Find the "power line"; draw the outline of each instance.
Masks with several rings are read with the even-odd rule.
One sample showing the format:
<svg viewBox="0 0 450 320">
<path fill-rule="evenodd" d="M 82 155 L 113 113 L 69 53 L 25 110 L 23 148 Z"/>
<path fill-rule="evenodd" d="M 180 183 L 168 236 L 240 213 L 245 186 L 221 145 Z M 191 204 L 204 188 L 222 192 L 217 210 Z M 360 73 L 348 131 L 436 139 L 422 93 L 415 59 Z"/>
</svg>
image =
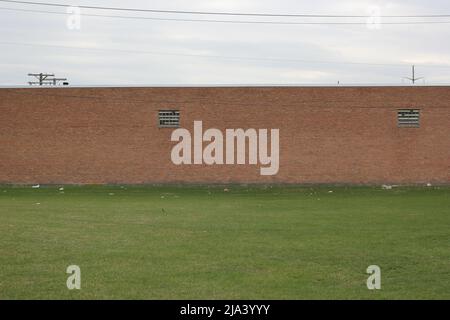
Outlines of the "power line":
<svg viewBox="0 0 450 320">
<path fill-rule="evenodd" d="M 267 17 L 291 17 L 314 18 L 368 18 L 372 16 L 368 15 L 348 15 L 326 14 L 288 14 L 284 13 L 280 14 L 264 13 L 252 13 L 222 12 L 213 11 L 209 12 L 205 11 L 195 11 L 173 10 L 150 9 L 115 7 L 93 6 L 79 5 L 55 3 L 25 1 L 5 0 L 0 0 L 2 2 L 21 4 L 58 7 L 76 7 L 84 9 L 103 10 L 119 11 L 138 12 L 164 13 L 167 14 L 181 14 L 204 15 L 240 16 Z M 450 14 L 430 14 L 426 15 L 380 15 L 379 18 L 435 18 L 450 17 Z"/>
<path fill-rule="evenodd" d="M 212 55 L 190 54 L 168 52 L 164 52 L 140 50 L 116 49 L 104 48 L 95 48 L 71 46 L 43 44 L 34 43 L 8 42 L 0 41 L 0 45 L 13 45 L 37 47 L 83 50 L 94 51 L 111 52 L 128 53 L 145 54 L 167 56 L 196 57 L 194 58 L 223 59 L 253 61 L 259 61 L 282 62 L 325 64 L 361 65 L 373 66 L 402 67 L 410 67 L 410 64 L 381 63 L 359 62 L 337 61 L 329 61 L 307 60 L 298 59 L 254 57 L 234 56 Z M 450 65 L 421 65 L 421 67 L 428 67 L 449 68 Z"/>
<path fill-rule="evenodd" d="M 113 18 L 125 19 L 144 20 L 165 21 L 188 22 L 220 23 L 243 24 L 257 24 L 280 25 L 367 25 L 367 22 L 300 22 L 278 21 L 255 21 L 233 20 L 198 19 L 170 18 L 149 17 L 137 16 L 109 15 L 80 13 L 80 16 L 94 17 Z M 450 24 L 450 21 L 414 21 L 392 22 L 382 22 L 377 22 L 378 25 L 405 25 Z M 0 10 L 4 10 L 22 12 L 39 13 L 63 15 L 69 15 L 72 13 L 59 12 L 42 10 L 24 9 L 0 7 Z"/>
<path fill-rule="evenodd" d="M 306 63 L 329 64 L 337 64 L 360 65 L 386 66 L 401 67 L 409 67 L 409 64 L 393 64 L 354 62 L 332 61 L 318 61 L 295 59 L 273 58 L 254 57 L 232 56 L 211 55 L 189 54 L 165 52 L 138 50 L 119 49 L 97 48 L 80 47 L 60 45 L 52 45 L 32 43 L 6 42 L 0 42 L 0 45 L 17 45 L 22 46 L 45 47 L 51 48 L 72 49 L 80 50 L 103 51 L 109 52 L 130 53 L 158 55 L 166 56 L 168 55 L 175 56 L 190 57 L 207 58 L 220 59 L 243 60 L 268 61 L 277 62 L 295 62 Z M 441 67 L 450 67 L 450 65 L 445 66 L 438 66 Z"/>
</svg>

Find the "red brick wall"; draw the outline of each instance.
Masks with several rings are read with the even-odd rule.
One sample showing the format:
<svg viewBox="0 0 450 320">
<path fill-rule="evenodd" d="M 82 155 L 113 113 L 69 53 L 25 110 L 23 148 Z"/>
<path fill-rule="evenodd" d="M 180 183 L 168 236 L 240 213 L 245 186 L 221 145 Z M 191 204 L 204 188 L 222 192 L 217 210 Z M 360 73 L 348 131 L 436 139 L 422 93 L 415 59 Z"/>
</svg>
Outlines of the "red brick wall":
<svg viewBox="0 0 450 320">
<path fill-rule="evenodd" d="M 450 183 L 450 87 L 218 87 L 199 88 L 30 88 L 0 89 L 0 183 L 109 183 L 168 183 L 175 182 L 198 183 L 345 183 L 366 184 L 397 183 Z M 173 165 L 169 155 L 175 142 L 170 142 L 171 128 L 158 128 L 158 109 L 179 109 L 181 113 L 181 126 L 193 131 L 193 120 L 203 120 L 203 128 L 256 128 L 280 128 L 280 169 L 276 176 L 260 176 L 259 165 Z M 397 108 L 421 108 L 421 128 L 397 128 Z"/>
</svg>

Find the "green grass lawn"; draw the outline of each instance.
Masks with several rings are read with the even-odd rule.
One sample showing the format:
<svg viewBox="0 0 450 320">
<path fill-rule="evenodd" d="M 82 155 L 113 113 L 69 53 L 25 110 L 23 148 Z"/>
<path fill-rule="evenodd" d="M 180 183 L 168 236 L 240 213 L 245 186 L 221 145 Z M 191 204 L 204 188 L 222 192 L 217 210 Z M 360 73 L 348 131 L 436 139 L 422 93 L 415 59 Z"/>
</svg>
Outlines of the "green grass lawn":
<svg viewBox="0 0 450 320">
<path fill-rule="evenodd" d="M 0 186 L 0 299 L 298 299 L 450 299 L 450 187 L 382 189 L 378 187 L 237 187 L 209 187 L 65 186 L 62 192 L 57 186 L 39 188 Z M 381 266 L 382 290 L 368 290 L 366 268 L 373 264 Z M 81 290 L 68 290 L 66 268 L 73 263 L 81 268 Z"/>
</svg>

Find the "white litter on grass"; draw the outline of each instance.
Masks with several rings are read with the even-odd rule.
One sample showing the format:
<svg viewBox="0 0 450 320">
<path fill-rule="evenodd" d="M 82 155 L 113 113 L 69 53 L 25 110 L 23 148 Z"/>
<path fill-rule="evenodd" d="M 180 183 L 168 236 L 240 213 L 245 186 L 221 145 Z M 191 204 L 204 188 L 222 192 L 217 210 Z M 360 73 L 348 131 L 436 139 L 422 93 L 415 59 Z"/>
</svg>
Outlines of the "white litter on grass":
<svg viewBox="0 0 450 320">
<path fill-rule="evenodd" d="M 33 185 L 32 188 L 40 188 L 40 186 L 38 183 L 37 185 Z"/>
<path fill-rule="evenodd" d="M 327 192 L 329 193 L 333 193 L 333 191 L 331 190 L 329 191 Z"/>
<path fill-rule="evenodd" d="M 222 191 L 227 192 L 229 192 L 229 190 L 230 189 L 226 188 Z"/>
<path fill-rule="evenodd" d="M 64 189 L 62 186 L 60 189 L 59 187 L 59 191 L 63 191 Z"/>
<path fill-rule="evenodd" d="M 390 185 L 382 185 L 382 189 L 387 190 L 391 190 L 392 188 L 392 186 Z"/>
<path fill-rule="evenodd" d="M 432 184 L 431 183 L 427 183 L 427 187 L 432 187 Z"/>
</svg>

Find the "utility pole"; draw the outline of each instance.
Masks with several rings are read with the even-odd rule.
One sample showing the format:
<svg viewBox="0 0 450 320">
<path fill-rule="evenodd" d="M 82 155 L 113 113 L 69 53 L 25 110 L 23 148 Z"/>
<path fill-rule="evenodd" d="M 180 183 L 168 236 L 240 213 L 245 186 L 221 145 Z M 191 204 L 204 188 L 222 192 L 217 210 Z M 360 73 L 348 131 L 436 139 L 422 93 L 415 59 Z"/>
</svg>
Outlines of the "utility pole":
<svg viewBox="0 0 450 320">
<path fill-rule="evenodd" d="M 37 84 L 41 86 L 47 82 L 49 81 L 44 81 L 49 77 L 54 77 L 54 74 L 38 73 L 40 74 L 34 73 L 29 73 L 28 76 L 32 76 L 36 78 L 39 81 L 32 81 L 28 82 L 30 85 Z"/>
<path fill-rule="evenodd" d="M 61 81 L 63 81 L 63 85 L 68 85 L 67 79 L 65 78 L 55 78 L 55 74 L 39 73 L 29 73 L 28 76 L 36 77 L 37 81 L 29 81 L 28 84 L 31 85 L 40 85 L 38 86 L 47 85 L 51 85 L 56 86 Z"/>
<path fill-rule="evenodd" d="M 424 77 L 418 77 L 418 79 L 415 75 L 415 67 L 413 64 L 412 69 L 412 77 L 404 77 L 404 79 L 408 79 L 409 80 L 414 84 L 419 80 L 424 79 Z"/>
</svg>

